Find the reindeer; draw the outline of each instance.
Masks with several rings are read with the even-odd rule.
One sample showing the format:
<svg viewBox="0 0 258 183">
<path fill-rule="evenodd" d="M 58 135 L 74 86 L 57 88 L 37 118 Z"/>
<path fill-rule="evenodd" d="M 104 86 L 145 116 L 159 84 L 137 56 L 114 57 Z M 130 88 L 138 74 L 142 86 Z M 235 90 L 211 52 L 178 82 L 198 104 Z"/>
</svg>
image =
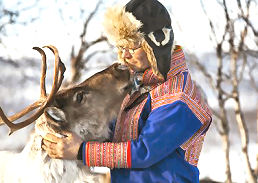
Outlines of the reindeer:
<svg viewBox="0 0 258 183">
<path fill-rule="evenodd" d="M 109 139 L 110 133 L 109 129 L 110 121 L 116 117 L 123 99 L 130 89 L 130 75 L 128 69 L 118 64 L 114 64 L 102 71 L 94 75 L 80 84 L 69 88 L 59 90 L 62 82 L 65 69 L 64 65 L 59 58 L 58 51 L 54 46 L 47 46 L 55 55 L 55 67 L 53 83 L 51 91 L 49 95 L 46 94 L 45 84 L 46 66 L 46 56 L 42 48 L 34 47 L 42 56 L 41 94 L 40 99 L 15 115 L 7 117 L 0 106 L 0 124 L 6 124 L 10 129 L 10 134 L 30 124 L 36 120 L 34 133 L 33 131 L 28 142 L 20 153 L 8 152 L 4 151 L 0 152 L 0 183 L 18 183 L 16 182 L 27 183 L 33 182 L 46 183 L 101 182 L 102 177 L 91 173 L 90 168 L 83 165 L 81 161 L 75 161 L 55 159 L 51 159 L 41 148 L 42 136 L 46 133 L 51 133 L 57 136 L 65 138 L 62 132 L 67 131 L 71 131 L 76 133 L 85 141 L 92 141 L 90 140 L 103 141 Z M 13 122 L 36 108 L 40 108 L 34 114 L 27 119 L 19 123 L 15 124 Z"/>
</svg>

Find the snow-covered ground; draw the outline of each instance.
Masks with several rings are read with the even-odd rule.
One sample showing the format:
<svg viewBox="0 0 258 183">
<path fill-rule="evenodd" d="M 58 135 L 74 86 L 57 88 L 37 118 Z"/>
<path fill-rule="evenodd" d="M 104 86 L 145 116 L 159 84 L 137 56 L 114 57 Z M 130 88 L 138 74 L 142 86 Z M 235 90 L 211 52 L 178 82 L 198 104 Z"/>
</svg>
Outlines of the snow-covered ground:
<svg viewBox="0 0 258 183">
<path fill-rule="evenodd" d="M 218 133 L 214 124 L 212 124 L 207 134 L 202 152 L 200 156 L 199 165 L 198 165 L 200 172 L 200 179 L 207 177 L 217 181 L 223 182 L 226 180 L 225 167 L 225 163 L 224 154 L 221 142 L 221 138 Z M 245 165 L 243 161 L 243 155 L 241 151 L 241 143 L 238 130 L 234 125 L 237 125 L 233 119 L 232 119 L 230 135 L 230 142 L 231 146 L 230 151 L 230 160 L 231 170 L 233 182 L 240 183 L 245 183 L 246 174 L 245 169 Z M 256 137 L 255 116 L 256 114 L 255 111 L 247 114 L 249 115 L 247 123 L 249 128 L 250 137 L 249 154 L 251 166 L 255 169 L 256 163 L 257 146 L 255 141 Z"/>
</svg>

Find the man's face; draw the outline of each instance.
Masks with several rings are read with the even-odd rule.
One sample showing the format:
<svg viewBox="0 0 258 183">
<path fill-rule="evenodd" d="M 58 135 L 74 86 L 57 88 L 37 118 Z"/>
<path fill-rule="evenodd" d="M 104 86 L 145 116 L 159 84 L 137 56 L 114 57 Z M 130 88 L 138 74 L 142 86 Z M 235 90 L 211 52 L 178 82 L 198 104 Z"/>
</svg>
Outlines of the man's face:
<svg viewBox="0 0 258 183">
<path fill-rule="evenodd" d="M 122 57 L 125 61 L 128 67 L 132 69 L 132 70 L 137 72 L 144 71 L 148 68 L 150 67 L 150 65 L 147 56 L 146 52 L 144 51 L 142 47 L 138 47 L 133 49 L 123 48 L 122 53 Z"/>
</svg>

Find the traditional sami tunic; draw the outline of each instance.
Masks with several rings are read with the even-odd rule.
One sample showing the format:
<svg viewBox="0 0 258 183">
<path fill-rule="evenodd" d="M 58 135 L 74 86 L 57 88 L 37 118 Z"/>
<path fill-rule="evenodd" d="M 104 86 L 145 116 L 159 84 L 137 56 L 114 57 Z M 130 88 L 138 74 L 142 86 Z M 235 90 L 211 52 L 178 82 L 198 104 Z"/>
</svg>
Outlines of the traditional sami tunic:
<svg viewBox="0 0 258 183">
<path fill-rule="evenodd" d="M 128 95 L 124 100 L 116 123 L 113 142 L 100 143 L 98 142 L 88 142 L 83 144 L 83 160 L 85 165 L 90 166 L 103 166 L 111 168 L 111 181 L 117 183 L 167 183 L 176 183 L 199 182 L 199 172 L 197 166 L 198 160 L 205 135 L 211 122 L 211 114 L 206 104 L 191 78 L 186 65 L 184 54 L 180 46 L 177 46 L 172 55 L 171 68 L 167 75 L 166 82 L 157 80 L 152 70 L 146 70 L 143 76 L 143 84 L 151 88 L 150 92 L 143 94 L 137 91 L 132 95 Z"/>
</svg>

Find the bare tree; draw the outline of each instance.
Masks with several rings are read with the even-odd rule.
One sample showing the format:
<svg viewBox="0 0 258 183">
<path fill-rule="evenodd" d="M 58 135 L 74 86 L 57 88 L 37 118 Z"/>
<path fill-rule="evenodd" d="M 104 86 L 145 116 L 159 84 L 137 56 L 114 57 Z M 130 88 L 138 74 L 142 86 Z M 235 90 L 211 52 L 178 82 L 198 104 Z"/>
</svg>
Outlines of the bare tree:
<svg viewBox="0 0 258 183">
<path fill-rule="evenodd" d="M 18 24 L 22 25 L 26 25 L 36 20 L 38 18 L 33 16 L 25 21 L 23 21 L 19 20 L 19 17 L 25 12 L 37 6 L 38 0 L 34 0 L 36 1 L 34 2 L 29 6 L 21 8 L 11 9 L 5 7 L 2 1 L 0 1 L 0 43 L 2 43 L 2 41 L 1 37 L 7 35 L 6 31 L 6 27 L 10 25 L 14 25 Z M 17 1 L 17 7 L 19 7 L 18 5 L 22 3 L 19 1 Z"/>
<path fill-rule="evenodd" d="M 85 20 L 83 25 L 83 29 L 81 34 L 80 37 L 80 46 L 78 51 L 79 52 L 75 53 L 74 45 L 72 48 L 70 62 L 71 60 L 71 77 L 69 83 L 72 84 L 78 82 L 81 76 L 81 73 L 84 68 L 85 68 L 85 64 L 94 56 L 98 53 L 101 52 L 103 52 L 103 50 L 101 51 L 98 50 L 93 52 L 94 53 L 89 54 L 85 57 L 87 51 L 93 46 L 99 43 L 107 40 L 106 37 L 102 36 L 102 35 L 96 39 L 90 42 L 86 40 L 87 32 L 87 31 L 89 28 L 89 24 L 92 19 L 97 12 L 98 12 L 99 8 L 103 2 L 103 0 L 99 0 L 97 3 L 95 8 L 94 9 L 88 16 Z"/>
<path fill-rule="evenodd" d="M 247 35 L 248 28 L 248 24 L 247 23 L 242 31 L 241 29 L 240 41 L 237 46 L 234 40 L 238 38 L 237 37 L 235 33 L 235 29 L 233 20 L 228 17 L 230 16 L 226 16 L 227 20 L 230 24 L 231 29 L 229 33 L 229 40 L 228 40 L 230 47 L 231 66 L 232 82 L 233 89 L 232 94 L 232 98 L 234 99 L 235 103 L 235 113 L 236 119 L 240 133 L 242 147 L 242 151 L 244 156 L 244 161 L 246 165 L 246 169 L 248 178 L 248 182 L 253 183 L 257 182 L 253 171 L 250 164 L 250 159 L 248 155 L 248 145 L 249 141 L 248 132 L 245 119 L 244 117 L 242 108 L 240 103 L 239 84 L 240 80 L 239 82 L 238 72 L 239 68 L 237 64 L 237 63 L 241 58 L 245 62 L 246 55 L 243 51 L 244 46 L 245 42 L 245 39 Z M 237 0 L 238 7 L 241 12 L 241 16 L 247 18 L 245 19 L 249 19 L 249 12 L 250 4 L 251 0 L 248 0 L 246 6 L 246 12 L 245 14 L 240 0 Z M 228 15 L 228 11 L 226 5 L 224 5 L 226 13 Z"/>
<path fill-rule="evenodd" d="M 193 59 L 193 56 L 191 56 L 191 60 L 198 68 L 204 75 L 209 81 L 210 82 L 208 82 L 215 93 L 216 93 L 218 102 L 218 111 L 215 110 L 217 109 L 212 109 L 213 113 L 215 116 L 217 120 L 216 121 L 215 120 L 217 129 L 221 137 L 222 141 L 223 149 L 225 153 L 226 172 L 226 182 L 228 183 L 232 183 L 232 182 L 229 153 L 230 148 L 229 133 L 230 130 L 228 117 L 227 110 L 225 105 L 227 100 L 230 98 L 230 94 L 223 89 L 223 83 L 227 81 L 228 79 L 223 71 L 225 67 L 224 62 L 224 55 L 223 50 L 222 48 L 225 41 L 226 34 L 227 30 L 230 26 L 226 24 L 224 28 L 225 30 L 224 34 L 220 37 L 219 37 L 215 28 L 214 23 L 209 17 L 204 6 L 203 2 L 201 0 L 202 7 L 205 13 L 209 20 L 209 24 L 211 29 L 212 37 L 214 41 L 216 46 L 215 45 L 217 60 L 217 67 L 216 76 L 215 78 L 208 72 L 206 67 L 199 62 L 197 58 Z"/>
<path fill-rule="evenodd" d="M 19 14 L 17 11 L 13 11 L 5 9 L 3 6 L 3 4 L 1 0 L 0 2 L 0 21 L 1 19 L 0 28 L 0 43 L 2 43 L 1 36 L 3 34 L 5 34 L 5 28 L 7 25 L 14 24 L 16 22 L 16 18 L 20 15 Z"/>
<path fill-rule="evenodd" d="M 256 51 L 248 48 L 246 41 L 246 37 L 249 36 L 248 29 L 252 30 L 254 36 L 257 37 L 257 32 L 250 20 L 249 13 L 250 6 L 252 1 L 248 0 L 243 3 L 242 1 L 238 0 L 234 1 L 237 3 L 238 9 L 234 11 L 229 9 L 227 5 L 228 1 L 224 0 L 220 1 L 216 1 L 220 4 L 224 11 L 224 25 L 220 24 L 220 28 L 223 32 L 222 36 L 219 36 L 215 21 L 209 18 L 202 1 L 203 9 L 209 20 L 213 40 L 216 44 L 217 66 L 217 73 L 216 78 L 212 77 L 207 71 L 205 67 L 196 59 L 194 59 L 195 63 L 210 82 L 212 88 L 216 90 L 219 107 L 219 111 L 214 113 L 219 122 L 219 132 L 222 138 L 222 141 L 225 153 L 227 182 L 231 183 L 232 182 L 229 158 L 229 151 L 230 147 L 229 140 L 229 122 L 227 118 L 227 110 L 224 103 L 229 99 L 233 99 L 235 103 L 235 115 L 240 134 L 242 149 L 245 165 L 245 169 L 247 173 L 247 181 L 251 183 L 256 182 L 256 177 L 251 167 L 248 153 L 249 137 L 245 119 L 243 113 L 243 109 L 240 102 L 240 93 L 239 86 L 244 74 L 245 68 L 248 62 L 248 57 L 256 55 Z M 224 73 L 223 71 L 226 67 L 224 63 L 229 57 L 231 64 L 229 73 Z M 226 91 L 222 86 L 223 82 L 230 82 L 232 87 L 232 91 Z M 236 29 L 236 24 L 242 20 L 245 22 L 242 29 L 240 28 Z M 250 77 L 254 84 L 256 80 L 251 75 Z M 233 16 L 232 14 L 237 14 L 237 16 Z M 228 50 L 224 47 L 230 48 Z"/>
<path fill-rule="evenodd" d="M 256 117 L 257 131 L 257 145 L 255 146 L 258 146 L 258 105 L 257 103 L 257 108 L 256 112 L 257 116 Z M 258 176 L 258 152 L 255 153 L 257 153 L 256 156 L 256 165 L 255 172 L 257 178 Z"/>
<path fill-rule="evenodd" d="M 252 86 L 255 90 L 258 95 L 258 87 L 256 83 L 255 76 L 254 72 L 257 68 L 258 63 L 256 62 L 254 63 L 248 63 L 249 72 L 248 72 L 250 79 L 251 84 Z M 249 14 L 247 14 L 245 15 L 241 9 L 241 18 L 246 22 L 247 26 L 247 27 L 251 29 L 251 31 L 256 39 L 258 39 L 258 29 L 256 29 L 254 25 L 249 18 Z M 252 50 L 248 48 L 245 48 L 245 52 L 250 56 L 255 58 L 257 61 L 258 57 L 258 51 L 256 50 Z M 256 152 L 256 166 L 255 171 L 256 179 L 258 176 L 258 152 Z M 256 111 L 257 115 L 256 119 L 257 129 L 257 148 L 258 146 L 258 101 L 257 104 L 257 109 Z M 255 42 L 258 48 L 258 40 L 255 41 L 257 42 Z M 248 1 L 249 5 L 254 1 Z M 241 4 L 239 1 L 239 5 L 241 8 Z M 257 1 L 254 2 L 257 3 Z"/>
</svg>

